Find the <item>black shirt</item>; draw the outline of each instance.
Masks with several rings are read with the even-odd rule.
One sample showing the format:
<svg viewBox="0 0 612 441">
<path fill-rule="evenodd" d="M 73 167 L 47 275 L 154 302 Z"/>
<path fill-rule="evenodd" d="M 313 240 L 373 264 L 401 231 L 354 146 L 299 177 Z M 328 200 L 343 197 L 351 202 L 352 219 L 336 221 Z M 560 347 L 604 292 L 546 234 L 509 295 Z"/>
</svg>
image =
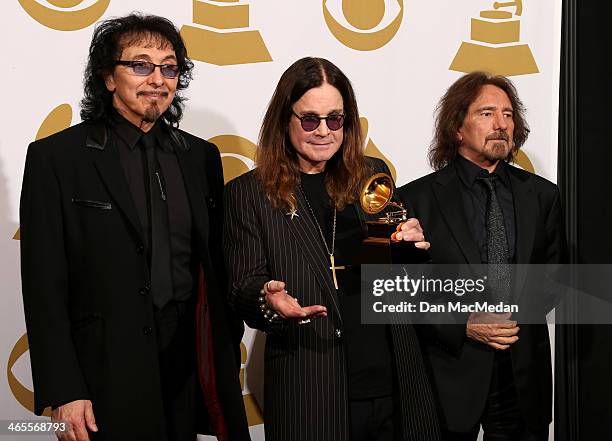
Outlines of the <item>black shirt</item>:
<svg viewBox="0 0 612 441">
<path fill-rule="evenodd" d="M 336 266 L 344 266 L 348 268 L 336 270 L 339 288 L 340 306 L 344 324 L 343 335 L 346 350 L 349 379 L 349 398 L 355 400 L 391 395 L 393 390 L 393 366 L 390 337 L 388 327 L 384 325 L 365 325 L 361 323 L 360 272 L 359 266 L 353 265 L 353 257 L 357 255 L 358 248 L 365 237 L 355 207 L 349 206 L 337 212 L 335 249 L 334 254 Z M 308 201 L 325 236 L 327 247 L 331 250 L 333 223 L 333 208 L 325 187 L 325 173 L 311 174 L 301 173 L 301 186 Z"/>
<path fill-rule="evenodd" d="M 486 210 L 488 199 L 488 191 L 483 183 L 478 181 L 478 176 L 485 177 L 489 175 L 488 171 L 459 155 L 456 160 L 456 170 L 462 184 L 462 195 L 466 218 L 473 237 L 478 247 L 482 263 L 488 263 L 487 250 Z M 494 172 L 499 178 L 496 182 L 496 194 L 503 214 L 509 253 L 510 263 L 515 262 L 515 252 L 516 236 L 514 207 L 510 181 L 506 163 L 500 160 Z"/>
<path fill-rule="evenodd" d="M 167 133 L 160 123 L 156 123 L 150 132 L 156 139 L 156 152 L 163 176 L 162 185 L 167 197 L 171 254 L 173 290 L 173 299 L 177 301 L 185 301 L 191 296 L 194 280 L 192 271 L 191 240 L 192 224 L 190 207 L 180 167 L 173 146 Z M 150 265 L 150 206 L 149 191 L 159 191 L 159 188 L 149 189 L 146 155 L 137 145 L 144 132 L 116 113 L 110 121 L 111 135 L 116 142 L 122 167 L 141 223 Z"/>
</svg>

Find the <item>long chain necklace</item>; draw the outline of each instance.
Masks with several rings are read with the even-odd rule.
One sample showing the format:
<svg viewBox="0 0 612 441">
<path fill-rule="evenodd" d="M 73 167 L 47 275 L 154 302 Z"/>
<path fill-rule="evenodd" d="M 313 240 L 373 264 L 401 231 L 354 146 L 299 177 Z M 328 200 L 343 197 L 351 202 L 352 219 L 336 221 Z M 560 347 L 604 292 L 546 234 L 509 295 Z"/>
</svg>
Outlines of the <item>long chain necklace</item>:
<svg viewBox="0 0 612 441">
<path fill-rule="evenodd" d="M 331 250 L 328 246 L 325 236 L 305 193 L 300 184 L 299 186 L 300 192 L 301 192 L 305 200 L 313 220 L 318 229 L 327 253 L 328 253 L 330 261 L 331 266 L 329 268 L 332 272 L 333 280 L 336 291 L 339 287 L 337 279 L 336 270 L 340 270 L 347 268 L 344 266 L 335 266 L 335 258 L 334 254 L 335 250 L 336 226 L 337 214 L 337 208 L 334 206 L 333 221 L 332 235 Z"/>
</svg>

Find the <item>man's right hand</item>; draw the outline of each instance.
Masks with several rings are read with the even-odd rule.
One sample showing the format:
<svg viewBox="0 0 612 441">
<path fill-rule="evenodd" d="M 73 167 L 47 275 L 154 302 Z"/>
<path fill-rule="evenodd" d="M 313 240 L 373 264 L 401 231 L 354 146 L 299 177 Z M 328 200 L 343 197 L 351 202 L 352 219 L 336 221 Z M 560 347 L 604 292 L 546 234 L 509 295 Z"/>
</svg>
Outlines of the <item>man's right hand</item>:
<svg viewBox="0 0 612 441">
<path fill-rule="evenodd" d="M 88 430 L 94 433 L 98 431 L 93 412 L 92 403 L 90 400 L 76 400 L 58 407 L 53 410 L 51 420 L 54 422 L 62 422 L 66 423 L 66 431 L 59 433 L 55 433 L 59 441 L 89 441 Z"/>
<path fill-rule="evenodd" d="M 327 314 L 327 308 L 321 305 L 301 306 L 296 298 L 292 297 L 285 289 L 285 283 L 281 281 L 273 281 L 266 282 L 263 288 L 266 304 L 283 318 L 288 319 L 294 319 L 305 320 L 325 317 Z"/>
<path fill-rule="evenodd" d="M 516 321 L 509 320 L 511 315 L 510 313 L 500 314 L 477 312 L 473 312 L 469 316 L 466 328 L 466 333 L 469 338 L 487 345 L 497 350 L 506 350 L 519 339 L 518 335 L 519 329 Z"/>
</svg>

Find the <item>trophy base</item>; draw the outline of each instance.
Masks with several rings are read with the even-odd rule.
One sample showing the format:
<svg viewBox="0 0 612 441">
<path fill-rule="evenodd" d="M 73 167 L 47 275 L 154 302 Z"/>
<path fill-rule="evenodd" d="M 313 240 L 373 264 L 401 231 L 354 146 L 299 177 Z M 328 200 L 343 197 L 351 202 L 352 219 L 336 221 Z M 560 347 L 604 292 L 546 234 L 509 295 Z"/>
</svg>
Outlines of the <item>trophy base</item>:
<svg viewBox="0 0 612 441">
<path fill-rule="evenodd" d="M 396 231 L 397 224 L 380 221 L 367 221 L 368 233 L 368 237 L 362 241 L 356 260 L 356 264 L 414 264 L 430 262 L 431 258 L 427 251 L 415 247 L 414 242 L 409 242 L 403 241 L 395 242 L 390 239 L 392 233 Z"/>
</svg>

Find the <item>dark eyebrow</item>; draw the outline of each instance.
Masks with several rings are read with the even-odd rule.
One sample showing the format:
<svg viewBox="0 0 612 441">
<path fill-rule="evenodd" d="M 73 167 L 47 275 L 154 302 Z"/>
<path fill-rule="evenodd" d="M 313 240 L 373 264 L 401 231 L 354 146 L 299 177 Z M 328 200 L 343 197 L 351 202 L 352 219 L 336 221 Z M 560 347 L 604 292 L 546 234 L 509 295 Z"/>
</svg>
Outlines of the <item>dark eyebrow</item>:
<svg viewBox="0 0 612 441">
<path fill-rule="evenodd" d="M 317 112 L 312 110 L 305 110 L 301 112 L 298 112 L 302 114 L 303 115 L 312 115 L 319 116 L 321 115 Z M 341 109 L 333 109 L 328 112 L 328 115 L 337 114 L 343 114 L 345 110 Z"/>
<path fill-rule="evenodd" d="M 137 54 L 132 57 L 134 60 L 139 59 L 143 59 L 149 61 L 151 60 L 148 54 Z"/>
<path fill-rule="evenodd" d="M 141 59 L 142 60 L 143 59 L 147 61 L 151 61 L 151 57 L 147 54 L 138 54 L 133 57 L 133 60 Z M 162 65 L 166 62 L 171 60 L 175 62 L 177 61 L 176 57 L 173 55 L 167 55 L 162 61 Z"/>
<path fill-rule="evenodd" d="M 492 111 L 497 110 L 497 107 L 495 106 L 484 106 L 477 109 L 476 108 L 476 112 L 479 112 L 487 110 Z M 514 113 L 513 109 L 511 108 L 503 108 L 502 111 L 506 112 L 510 112 Z"/>
</svg>

